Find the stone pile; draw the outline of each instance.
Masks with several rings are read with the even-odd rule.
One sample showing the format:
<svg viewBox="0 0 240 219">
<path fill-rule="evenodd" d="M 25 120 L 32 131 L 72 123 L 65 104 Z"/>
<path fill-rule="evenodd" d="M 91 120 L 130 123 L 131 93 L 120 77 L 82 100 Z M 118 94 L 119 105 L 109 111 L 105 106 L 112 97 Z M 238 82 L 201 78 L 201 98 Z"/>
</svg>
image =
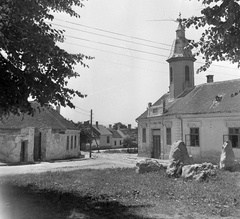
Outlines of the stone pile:
<svg viewBox="0 0 240 219">
<path fill-rule="evenodd" d="M 139 173 L 158 172 L 166 168 L 166 175 L 173 177 L 179 177 L 201 181 L 205 180 L 209 177 L 216 175 L 218 166 L 211 163 L 193 164 L 193 159 L 188 153 L 187 148 L 184 143 L 185 142 L 179 141 L 175 141 L 171 147 L 171 150 L 169 156 L 169 161 L 167 165 L 162 163 L 156 159 L 144 159 L 139 161 L 136 165 L 137 167 L 136 172 Z M 227 141 L 223 143 L 219 166 L 222 170 L 236 171 L 240 171 L 240 163 L 236 161 L 232 147 L 231 141 Z"/>
<path fill-rule="evenodd" d="M 158 172 L 164 169 L 164 166 L 156 160 L 152 159 L 144 159 L 139 161 L 136 164 L 136 172 L 139 173 Z"/>
<path fill-rule="evenodd" d="M 216 172 L 217 166 L 212 164 L 213 163 L 201 163 L 203 164 L 198 164 L 186 165 L 182 167 L 182 172 L 181 177 L 188 179 L 193 179 L 198 181 L 202 181 L 207 179 L 208 177 L 215 176 L 216 174 Z"/>
</svg>

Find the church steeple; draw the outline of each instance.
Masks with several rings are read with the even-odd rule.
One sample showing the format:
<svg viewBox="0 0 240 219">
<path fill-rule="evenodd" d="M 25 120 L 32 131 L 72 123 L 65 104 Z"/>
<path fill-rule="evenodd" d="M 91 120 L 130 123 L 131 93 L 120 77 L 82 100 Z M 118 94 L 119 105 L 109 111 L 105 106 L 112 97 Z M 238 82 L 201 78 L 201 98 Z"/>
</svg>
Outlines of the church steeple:
<svg viewBox="0 0 240 219">
<path fill-rule="evenodd" d="M 169 57 L 167 60 L 168 64 L 169 62 L 170 82 L 170 98 L 175 98 L 180 94 L 187 88 L 195 86 L 194 85 L 194 61 L 196 60 L 192 54 L 191 49 L 187 48 L 188 44 L 188 41 L 185 36 L 185 29 L 183 24 L 182 23 L 181 14 L 178 20 L 177 18 L 178 23 L 178 27 L 176 31 L 176 38 L 174 42 L 173 41 L 173 46 Z"/>
</svg>

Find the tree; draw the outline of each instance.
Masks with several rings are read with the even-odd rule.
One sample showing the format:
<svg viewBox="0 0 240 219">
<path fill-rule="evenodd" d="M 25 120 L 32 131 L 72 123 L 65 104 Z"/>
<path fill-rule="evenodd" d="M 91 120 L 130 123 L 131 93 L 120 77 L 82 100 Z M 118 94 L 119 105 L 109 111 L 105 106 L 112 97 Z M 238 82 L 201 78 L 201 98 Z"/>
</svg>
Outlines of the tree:
<svg viewBox="0 0 240 219">
<path fill-rule="evenodd" d="M 56 44 L 64 41 L 64 31 L 55 29 L 47 21 L 54 19 L 53 12 L 63 12 L 78 18 L 81 16 L 72 9 L 73 6 L 84 7 L 80 0 L 2 0 L 0 6 L 0 70 L 1 74 L 0 87 L 0 116 L 6 115 L 10 113 L 17 114 L 21 112 L 34 113 L 28 98 L 31 97 L 42 105 L 41 106 L 50 104 L 66 106 L 73 108 L 72 98 L 76 95 L 81 98 L 86 96 L 80 92 L 67 87 L 68 79 L 72 77 L 78 77 L 80 74 L 74 71 L 74 65 L 80 63 L 84 67 L 88 67 L 83 61 L 86 59 L 91 59 L 93 58 L 82 54 L 70 54 Z"/>
<path fill-rule="evenodd" d="M 201 0 L 204 8 L 201 12 L 202 16 L 194 16 L 188 19 L 183 19 L 184 22 L 187 28 L 194 26 L 196 29 L 204 27 L 204 30 L 200 39 L 198 42 L 190 41 L 190 47 L 193 48 L 194 47 L 198 49 L 196 55 L 203 54 L 205 59 L 205 64 L 197 71 L 205 71 L 209 68 L 213 61 L 229 61 L 232 63 L 237 63 L 240 68 L 240 9 L 239 0 Z"/>
<path fill-rule="evenodd" d="M 126 128 L 128 127 L 120 122 L 117 122 L 119 123 L 115 123 L 113 126 L 113 129 L 117 130 L 118 128 L 118 127 L 122 129 Z"/>
<path fill-rule="evenodd" d="M 83 144 L 90 143 L 92 141 L 91 134 L 91 129 L 88 123 L 87 125 L 85 124 L 83 124 L 80 122 L 74 124 L 79 128 L 80 132 L 80 137 L 81 145 Z"/>
<path fill-rule="evenodd" d="M 136 148 L 137 147 L 137 143 L 134 141 L 133 140 L 131 137 L 127 136 L 123 139 L 123 147 L 126 148 Z"/>
</svg>

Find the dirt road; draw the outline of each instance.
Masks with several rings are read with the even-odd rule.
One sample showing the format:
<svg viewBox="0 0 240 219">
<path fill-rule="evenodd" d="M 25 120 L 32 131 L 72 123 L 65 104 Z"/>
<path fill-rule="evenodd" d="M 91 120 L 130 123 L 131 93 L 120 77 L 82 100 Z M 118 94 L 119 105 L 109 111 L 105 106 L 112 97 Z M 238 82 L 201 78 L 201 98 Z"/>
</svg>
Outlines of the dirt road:
<svg viewBox="0 0 240 219">
<path fill-rule="evenodd" d="M 43 162 L 35 164 L 24 165 L 12 166 L 0 166 L 0 176 L 14 174 L 38 173 L 42 172 L 51 171 L 68 171 L 80 169 L 88 169 L 86 168 L 92 169 L 115 168 L 119 167 L 122 168 L 131 168 L 135 167 L 137 160 L 141 159 L 143 158 L 138 158 L 136 154 L 114 153 L 92 153 L 92 158 L 89 158 L 89 154 L 87 152 L 84 159 L 80 159 L 64 160 L 52 162 Z"/>
</svg>

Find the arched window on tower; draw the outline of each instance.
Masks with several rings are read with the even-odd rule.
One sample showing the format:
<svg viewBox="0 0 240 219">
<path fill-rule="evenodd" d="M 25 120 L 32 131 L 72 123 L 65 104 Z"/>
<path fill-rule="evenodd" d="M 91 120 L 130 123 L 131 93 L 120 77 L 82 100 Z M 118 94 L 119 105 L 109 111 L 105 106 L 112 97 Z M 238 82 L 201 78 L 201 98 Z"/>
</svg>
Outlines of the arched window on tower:
<svg viewBox="0 0 240 219">
<path fill-rule="evenodd" d="M 186 65 L 185 68 L 185 81 L 188 82 L 190 81 L 189 66 Z"/>
<path fill-rule="evenodd" d="M 173 81 L 173 70 L 171 66 L 170 68 L 170 83 L 174 82 Z"/>
</svg>

